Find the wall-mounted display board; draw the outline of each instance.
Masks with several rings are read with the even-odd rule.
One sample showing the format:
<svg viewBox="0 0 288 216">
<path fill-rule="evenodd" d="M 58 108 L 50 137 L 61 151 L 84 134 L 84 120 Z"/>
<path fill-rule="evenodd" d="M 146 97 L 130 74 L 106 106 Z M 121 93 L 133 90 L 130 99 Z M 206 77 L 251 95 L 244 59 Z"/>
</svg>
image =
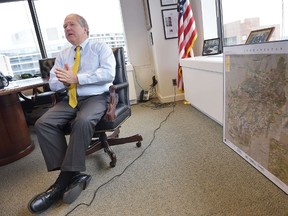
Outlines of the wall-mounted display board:
<svg viewBox="0 0 288 216">
<path fill-rule="evenodd" d="M 224 47 L 224 108 L 223 141 L 226 144 L 268 178 L 288 195 L 288 41 L 277 41 L 265 43 Z"/>
</svg>

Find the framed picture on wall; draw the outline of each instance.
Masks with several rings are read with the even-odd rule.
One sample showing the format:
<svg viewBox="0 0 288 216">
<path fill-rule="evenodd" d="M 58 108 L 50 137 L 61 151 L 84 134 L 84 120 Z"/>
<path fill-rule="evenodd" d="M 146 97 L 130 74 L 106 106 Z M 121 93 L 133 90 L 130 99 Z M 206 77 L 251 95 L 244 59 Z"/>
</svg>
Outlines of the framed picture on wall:
<svg viewBox="0 0 288 216">
<path fill-rule="evenodd" d="M 178 36 L 178 13 L 176 8 L 174 9 L 168 9 L 162 10 L 163 27 L 164 29 L 165 39 L 170 39 L 177 38 Z"/>
<path fill-rule="evenodd" d="M 168 6 L 173 5 L 177 5 L 177 0 L 160 0 L 161 2 L 161 6 Z"/>
<path fill-rule="evenodd" d="M 150 11 L 149 0 L 143 0 L 144 9 L 145 15 L 146 27 L 148 31 L 152 28 L 152 25 Z"/>
<path fill-rule="evenodd" d="M 268 41 L 269 41 L 270 38 L 275 28 L 276 27 L 269 27 L 271 28 L 267 28 L 251 31 L 245 43 L 246 44 L 253 44 L 262 43 Z"/>
<path fill-rule="evenodd" d="M 202 54 L 203 56 L 212 55 L 220 54 L 220 38 L 214 38 L 212 39 L 204 40 L 203 45 L 203 49 Z"/>
</svg>

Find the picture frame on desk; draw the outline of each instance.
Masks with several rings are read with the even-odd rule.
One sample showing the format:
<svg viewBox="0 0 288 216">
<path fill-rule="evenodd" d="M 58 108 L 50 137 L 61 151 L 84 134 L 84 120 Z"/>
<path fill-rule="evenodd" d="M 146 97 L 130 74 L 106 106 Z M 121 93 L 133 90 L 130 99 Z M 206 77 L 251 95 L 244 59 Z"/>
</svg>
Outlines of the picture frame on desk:
<svg viewBox="0 0 288 216">
<path fill-rule="evenodd" d="M 176 8 L 172 8 L 174 9 L 166 9 L 162 10 L 162 16 L 163 24 L 165 39 L 169 39 L 178 38 L 178 13 Z"/>
<path fill-rule="evenodd" d="M 168 6 L 173 5 L 177 5 L 178 1 L 176 0 L 160 0 L 161 2 L 161 6 Z"/>
<path fill-rule="evenodd" d="M 251 31 L 245 43 L 246 44 L 254 44 L 261 43 L 269 41 L 269 40 L 271 36 L 274 31 L 275 27 L 271 27 L 267 28 L 261 29 Z"/>
<path fill-rule="evenodd" d="M 214 38 L 210 39 L 204 40 L 203 45 L 202 55 L 205 56 L 212 55 L 216 55 L 221 53 L 220 46 L 220 38 Z"/>
</svg>

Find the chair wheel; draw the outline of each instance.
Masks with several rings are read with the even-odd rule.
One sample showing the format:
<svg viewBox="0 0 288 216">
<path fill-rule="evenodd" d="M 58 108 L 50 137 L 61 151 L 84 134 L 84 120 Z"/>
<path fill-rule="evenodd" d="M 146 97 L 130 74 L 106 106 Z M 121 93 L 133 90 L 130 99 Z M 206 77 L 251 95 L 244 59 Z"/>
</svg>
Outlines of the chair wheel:
<svg viewBox="0 0 288 216">
<path fill-rule="evenodd" d="M 114 168 L 116 165 L 117 160 L 116 155 L 115 153 L 112 153 L 112 155 L 110 155 L 111 160 L 110 165 L 111 168 Z"/>
<path fill-rule="evenodd" d="M 113 168 L 116 166 L 116 163 L 111 161 L 110 163 L 110 167 Z"/>
<path fill-rule="evenodd" d="M 137 147 L 141 147 L 141 143 L 142 144 L 139 140 L 136 144 Z"/>
</svg>

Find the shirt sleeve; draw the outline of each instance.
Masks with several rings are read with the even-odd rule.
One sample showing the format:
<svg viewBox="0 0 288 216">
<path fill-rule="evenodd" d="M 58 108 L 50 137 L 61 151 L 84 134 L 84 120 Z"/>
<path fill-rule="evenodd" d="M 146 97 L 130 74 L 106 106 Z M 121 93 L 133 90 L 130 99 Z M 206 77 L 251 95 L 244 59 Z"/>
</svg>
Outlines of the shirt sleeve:
<svg viewBox="0 0 288 216">
<path fill-rule="evenodd" d="M 102 42 L 91 43 L 88 41 L 81 49 L 80 65 L 77 74 L 78 80 L 77 91 L 77 95 L 82 96 L 95 95 L 100 94 L 109 90 L 109 86 L 112 85 L 115 77 L 115 71 L 116 61 L 112 50 L 106 43 Z M 68 64 L 71 69 L 74 63 L 74 59 L 75 51 L 71 48 L 67 48 L 59 53 L 55 61 L 54 67 L 51 69 L 49 83 L 51 90 L 56 91 L 65 88 L 64 84 L 57 79 L 55 72 L 55 68 L 64 68 L 64 64 Z"/>
<path fill-rule="evenodd" d="M 61 63 L 61 59 L 63 58 L 62 56 L 62 52 L 61 54 L 60 52 L 56 58 L 54 65 L 50 71 L 49 84 L 51 90 L 53 91 L 57 91 L 65 88 L 64 84 L 58 80 L 58 78 L 56 76 L 55 72 L 55 68 L 63 68 L 64 66 L 65 65 Z"/>
<path fill-rule="evenodd" d="M 116 63 L 114 55 L 112 50 L 109 46 L 104 43 L 98 43 L 91 45 L 90 49 L 91 49 L 89 53 L 88 51 L 88 56 L 84 56 L 86 57 L 84 61 L 91 61 L 89 62 L 81 63 L 81 68 L 78 74 L 77 74 L 80 87 L 82 85 L 90 84 L 103 85 L 104 85 L 108 83 L 112 83 L 115 77 L 115 67 Z"/>
</svg>

